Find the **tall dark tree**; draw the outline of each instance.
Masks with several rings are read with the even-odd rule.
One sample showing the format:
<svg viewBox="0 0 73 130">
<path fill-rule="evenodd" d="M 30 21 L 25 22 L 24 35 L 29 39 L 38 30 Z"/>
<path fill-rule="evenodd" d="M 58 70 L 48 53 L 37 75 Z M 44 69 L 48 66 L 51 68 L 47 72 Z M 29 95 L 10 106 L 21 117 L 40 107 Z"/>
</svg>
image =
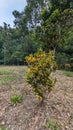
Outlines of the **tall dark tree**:
<svg viewBox="0 0 73 130">
<path fill-rule="evenodd" d="M 73 10 L 70 6 L 71 1 L 70 3 L 70 1 L 68 2 L 64 0 L 65 1 L 60 0 L 62 1 L 58 1 L 50 0 L 50 4 L 51 3 L 49 7 L 49 8 L 48 12 L 47 10 L 43 10 L 42 15 L 42 19 L 43 19 L 42 23 L 43 35 L 43 40 L 45 43 L 44 45 L 45 49 L 50 48 L 50 49 L 54 49 L 55 50 L 57 46 L 61 43 L 64 43 L 65 41 L 65 35 L 66 37 L 68 30 L 69 32 L 73 25 Z"/>
</svg>

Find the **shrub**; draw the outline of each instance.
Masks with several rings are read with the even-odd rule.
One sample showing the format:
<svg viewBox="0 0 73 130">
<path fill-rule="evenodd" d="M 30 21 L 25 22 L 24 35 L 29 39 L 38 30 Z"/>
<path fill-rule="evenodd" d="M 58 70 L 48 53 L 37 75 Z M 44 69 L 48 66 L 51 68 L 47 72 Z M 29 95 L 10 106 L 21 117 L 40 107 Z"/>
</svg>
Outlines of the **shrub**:
<svg viewBox="0 0 73 130">
<path fill-rule="evenodd" d="M 41 49 L 39 49 L 39 51 L 33 55 L 31 53 L 30 55 L 26 57 L 26 62 L 28 63 L 27 76 L 27 82 L 32 85 L 33 89 L 33 90 L 38 98 L 43 99 L 48 91 L 50 92 L 53 88 L 54 84 L 55 86 L 56 78 L 52 78 L 51 72 L 52 73 L 55 69 L 56 71 L 57 64 L 56 66 L 55 58 L 52 51 L 48 52 L 50 53 L 46 53 Z"/>
<path fill-rule="evenodd" d="M 65 68 L 65 64 L 69 63 L 68 62 L 68 56 L 64 53 L 57 52 L 56 55 L 56 60 L 58 65 L 58 69 L 60 69 L 64 70 Z"/>
<path fill-rule="evenodd" d="M 11 97 L 11 99 L 10 99 L 13 104 L 21 103 L 23 99 L 23 97 L 19 95 L 14 95 L 16 96 Z"/>
<path fill-rule="evenodd" d="M 70 70 L 71 69 L 71 65 L 69 64 L 65 64 L 65 70 Z"/>
</svg>

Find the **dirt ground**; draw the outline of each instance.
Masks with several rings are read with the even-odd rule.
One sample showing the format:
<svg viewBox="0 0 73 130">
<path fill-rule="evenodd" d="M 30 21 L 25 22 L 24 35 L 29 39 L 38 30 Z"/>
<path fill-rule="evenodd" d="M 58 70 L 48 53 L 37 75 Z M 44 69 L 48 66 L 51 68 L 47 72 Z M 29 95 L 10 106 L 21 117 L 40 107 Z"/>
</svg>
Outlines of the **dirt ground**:
<svg viewBox="0 0 73 130">
<path fill-rule="evenodd" d="M 38 99 L 37 99 L 33 93 L 30 85 L 27 85 L 26 81 L 25 80 L 25 71 L 26 67 L 21 67 L 17 66 L 19 67 L 0 67 L 0 79 L 2 82 L 0 82 L 0 130 L 73 130 L 73 77 L 69 77 L 64 75 L 63 71 L 56 71 L 54 75 L 57 77 L 57 82 L 53 90 L 50 94 L 48 94 L 47 98 L 43 104 L 42 105 Z M 13 76 L 17 75 L 16 76 L 13 80 L 11 79 L 7 83 L 3 82 L 2 78 L 2 77 L 5 73 L 5 71 L 10 72 L 11 72 L 14 74 Z M 21 103 L 13 104 L 10 100 L 11 97 L 18 94 L 23 96 L 23 100 Z M 6 73 L 6 76 L 8 76 L 8 73 Z M 4 72 L 2 71 L 3 69 L 4 71 Z M 55 126 L 54 124 L 55 122 Z"/>
</svg>

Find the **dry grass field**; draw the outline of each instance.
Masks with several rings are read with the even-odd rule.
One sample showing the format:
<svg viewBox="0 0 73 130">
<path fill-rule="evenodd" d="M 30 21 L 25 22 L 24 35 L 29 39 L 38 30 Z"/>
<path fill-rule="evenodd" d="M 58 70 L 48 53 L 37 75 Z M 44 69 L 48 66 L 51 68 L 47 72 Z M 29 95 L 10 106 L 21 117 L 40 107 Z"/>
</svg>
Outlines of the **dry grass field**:
<svg viewBox="0 0 73 130">
<path fill-rule="evenodd" d="M 40 102 L 35 96 L 32 91 L 31 86 L 26 83 L 26 77 L 25 79 L 26 71 L 26 67 L 24 66 L 5 66 L 7 67 L 0 66 L 0 130 L 73 130 L 73 72 L 57 71 L 56 71 L 54 75 L 57 77 L 57 82 L 53 90 L 50 94 L 48 94 L 47 98 L 43 104 L 40 103 Z"/>
</svg>

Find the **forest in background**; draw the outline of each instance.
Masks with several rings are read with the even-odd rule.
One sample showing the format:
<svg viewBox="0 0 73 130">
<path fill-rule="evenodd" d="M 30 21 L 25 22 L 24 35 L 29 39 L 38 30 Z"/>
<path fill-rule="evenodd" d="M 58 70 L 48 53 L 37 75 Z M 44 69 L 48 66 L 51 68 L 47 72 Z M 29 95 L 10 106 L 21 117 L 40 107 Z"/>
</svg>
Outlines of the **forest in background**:
<svg viewBox="0 0 73 130">
<path fill-rule="evenodd" d="M 73 4 L 72 0 L 34 0 L 27 0 L 27 4 L 25 8 L 24 8 L 22 12 L 15 10 L 12 12 L 14 17 L 15 17 L 14 23 L 14 27 L 12 28 L 11 29 L 10 25 L 4 22 L 4 26 L 0 26 L 0 65 L 21 65 L 26 64 L 25 59 L 25 57 L 31 53 L 35 53 L 38 49 L 39 48 L 41 48 L 47 52 L 50 50 L 54 50 L 55 57 L 59 67 L 60 68 L 64 69 L 65 65 L 71 65 L 71 70 L 73 70 Z"/>
</svg>

